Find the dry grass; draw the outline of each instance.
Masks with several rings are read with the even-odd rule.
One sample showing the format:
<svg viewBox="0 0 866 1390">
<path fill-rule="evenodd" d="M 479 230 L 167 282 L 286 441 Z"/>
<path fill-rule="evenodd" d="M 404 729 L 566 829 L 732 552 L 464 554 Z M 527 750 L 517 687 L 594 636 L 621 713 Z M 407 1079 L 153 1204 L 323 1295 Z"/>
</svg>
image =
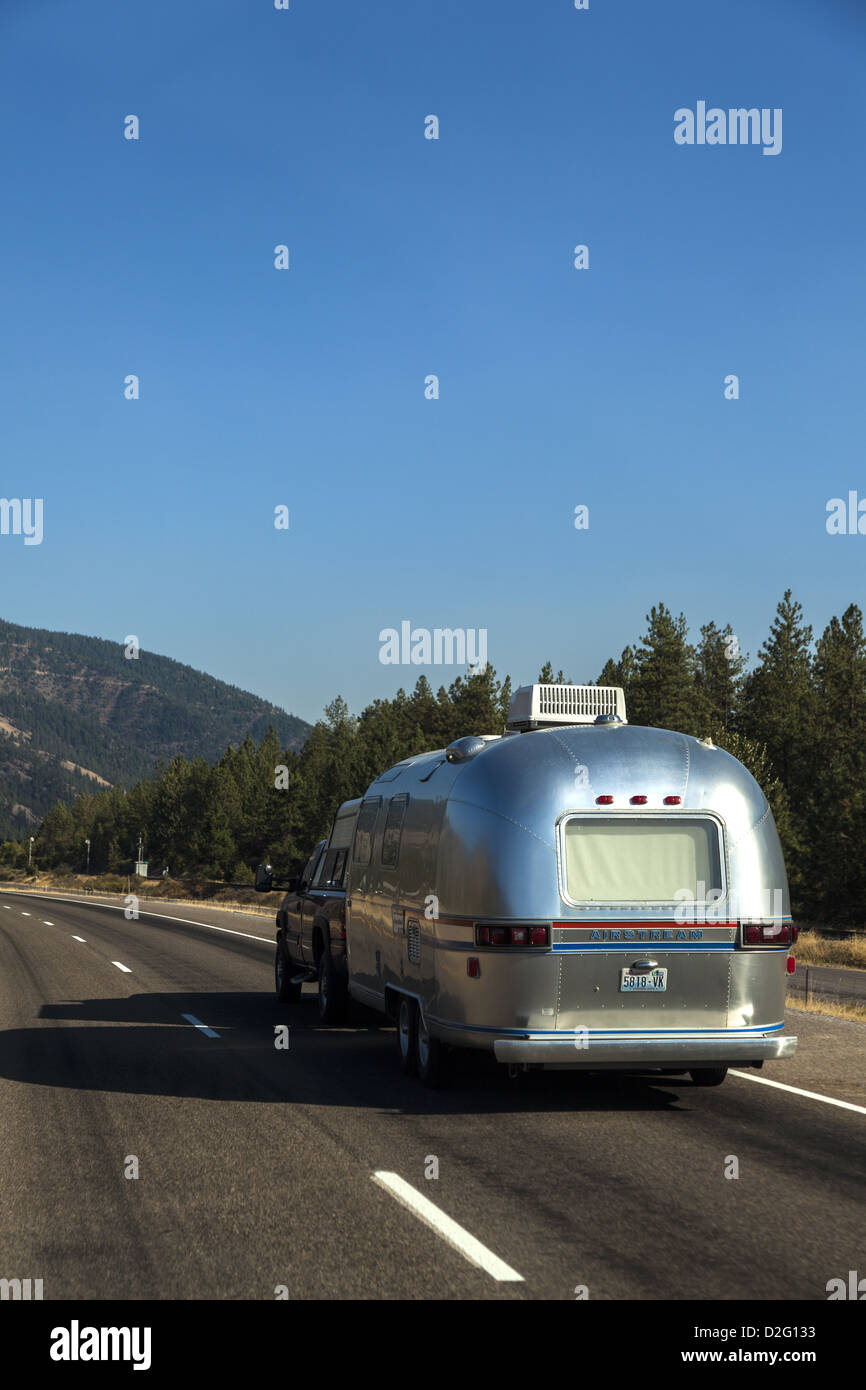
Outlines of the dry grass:
<svg viewBox="0 0 866 1390">
<path fill-rule="evenodd" d="M 786 1003 L 786 1008 L 809 1013 L 836 1017 L 859 1022 L 866 1022 L 866 1005 L 855 1004 L 820 998 L 807 1003 L 799 998 L 795 1001 L 790 995 Z"/>
<path fill-rule="evenodd" d="M 794 949 L 798 964 L 858 969 L 866 969 L 866 935 L 848 938 L 821 936 L 815 930 L 802 930 Z"/>
<path fill-rule="evenodd" d="M 141 881 L 132 876 L 129 882 L 129 892 L 137 895 L 141 904 L 179 904 L 201 907 L 214 907 L 270 919 L 274 918 L 284 893 L 259 894 L 253 889 L 243 891 L 243 899 L 229 888 L 215 888 L 190 897 L 190 885 L 182 881 Z M 122 900 L 127 892 L 125 877 L 109 876 L 104 887 L 98 878 L 82 876 L 56 875 L 41 873 L 36 881 L 28 878 L 17 878 L 2 885 L 19 891 L 44 892 L 68 892 L 77 896 L 85 896 L 90 889 L 95 897 L 116 897 Z"/>
</svg>

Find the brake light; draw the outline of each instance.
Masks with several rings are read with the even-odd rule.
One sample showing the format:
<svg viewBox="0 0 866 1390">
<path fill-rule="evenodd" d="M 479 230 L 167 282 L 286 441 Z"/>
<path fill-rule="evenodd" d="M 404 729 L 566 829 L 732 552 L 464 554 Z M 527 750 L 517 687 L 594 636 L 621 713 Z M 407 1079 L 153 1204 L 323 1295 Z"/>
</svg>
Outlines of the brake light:
<svg viewBox="0 0 866 1390">
<path fill-rule="evenodd" d="M 794 956 L 790 955 L 787 958 L 787 973 L 792 976 L 795 972 L 796 964 Z"/>
<path fill-rule="evenodd" d="M 598 795 L 595 802 L 600 805 L 609 805 L 613 804 L 614 799 L 612 795 Z"/>
<path fill-rule="evenodd" d="M 517 924 L 511 925 L 475 926 L 475 941 L 478 946 L 512 947 L 523 948 L 530 946 L 549 946 L 549 928 L 545 925 Z"/>
<path fill-rule="evenodd" d="M 790 945 L 792 941 L 792 929 L 789 923 L 771 923 L 767 924 L 753 923 L 744 923 L 742 929 L 742 939 L 744 945 Z"/>
<path fill-rule="evenodd" d="M 648 799 L 646 795 L 635 795 L 630 798 L 630 803 L 634 805 L 645 805 Z"/>
</svg>

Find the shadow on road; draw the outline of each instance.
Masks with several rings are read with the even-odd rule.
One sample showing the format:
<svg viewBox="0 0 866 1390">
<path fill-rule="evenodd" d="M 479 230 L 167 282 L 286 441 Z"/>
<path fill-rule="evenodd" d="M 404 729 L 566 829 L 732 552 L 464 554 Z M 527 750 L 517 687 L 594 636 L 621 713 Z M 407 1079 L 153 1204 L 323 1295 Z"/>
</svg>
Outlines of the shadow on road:
<svg viewBox="0 0 866 1390">
<path fill-rule="evenodd" d="M 371 1108 L 386 1112 L 441 1114 L 552 1111 L 660 1111 L 685 1108 L 691 1085 L 686 1077 L 576 1072 L 523 1074 L 516 1082 L 489 1055 L 464 1051 L 453 1054 L 448 1087 L 435 1092 L 401 1075 L 396 1059 L 393 1028 L 378 1015 L 355 1005 L 347 1027 L 326 1027 L 319 1022 L 314 998 L 284 1008 L 260 993 L 187 993 L 177 992 L 82 1000 L 43 1005 L 36 1026 L 0 1033 L 0 1077 L 32 1085 L 219 1100 Z M 210 1039 L 182 1018 L 187 1013 L 220 1035 Z M 277 1026 L 288 1025 L 289 1049 L 275 1047 Z"/>
</svg>

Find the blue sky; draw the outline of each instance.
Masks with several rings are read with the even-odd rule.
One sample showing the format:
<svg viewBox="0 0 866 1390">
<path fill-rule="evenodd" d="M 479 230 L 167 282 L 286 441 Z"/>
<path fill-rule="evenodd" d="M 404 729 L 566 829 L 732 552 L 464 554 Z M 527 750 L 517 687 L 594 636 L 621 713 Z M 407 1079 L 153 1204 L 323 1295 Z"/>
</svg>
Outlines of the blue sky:
<svg viewBox="0 0 866 1390">
<path fill-rule="evenodd" d="M 595 1 L 582 13 L 568 0 L 296 0 L 282 13 L 268 0 L 150 0 L 146 6 L 6 0 L 0 12 L 0 151 L 5 215 L 0 219 L 2 496 L 44 498 L 43 544 L 0 535 L 0 615 L 11 621 L 117 639 L 127 636 L 314 719 L 337 692 L 356 710 L 427 673 L 435 688 L 456 670 L 381 665 L 379 629 L 400 626 L 487 629 L 489 660 L 520 683 L 533 679 L 545 658 L 583 680 L 643 633 L 648 608 L 661 599 L 692 623 L 729 622 L 754 660 L 784 588 L 792 586 L 816 630 L 863 594 L 866 536 L 828 536 L 826 501 L 866 487 L 864 459 L 864 10 L 847 0 Z M 697 105 L 783 109 L 783 148 L 676 146 L 673 112 Z M 589 245 L 589 270 L 572 268 L 575 244 Z M 141 399 L 124 400 L 126 374 L 140 376 Z M 140 117 L 140 140 L 122 138 L 126 115 Z M 274 246 L 289 245 L 290 270 L 274 269 Z M 589 530 L 574 530 L 576 505 L 590 506 Z M 423 138 L 426 115 L 439 116 L 439 141 Z M 290 508 L 289 531 L 273 528 L 276 505 Z M 727 374 L 739 375 L 740 399 L 723 398 Z M 440 377 L 439 400 L 424 399 L 429 373 Z"/>
</svg>

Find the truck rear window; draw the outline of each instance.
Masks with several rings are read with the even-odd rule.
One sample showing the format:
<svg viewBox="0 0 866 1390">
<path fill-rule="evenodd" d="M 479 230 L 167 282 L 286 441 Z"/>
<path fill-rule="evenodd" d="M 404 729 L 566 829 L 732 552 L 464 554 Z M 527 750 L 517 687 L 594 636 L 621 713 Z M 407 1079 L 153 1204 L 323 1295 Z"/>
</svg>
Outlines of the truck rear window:
<svg viewBox="0 0 866 1390">
<path fill-rule="evenodd" d="M 706 817 L 616 816 L 569 817 L 562 826 L 563 866 L 567 899 L 575 903 L 671 903 L 690 898 L 706 903 L 708 893 L 722 889 L 719 831 L 716 822 Z"/>
</svg>

